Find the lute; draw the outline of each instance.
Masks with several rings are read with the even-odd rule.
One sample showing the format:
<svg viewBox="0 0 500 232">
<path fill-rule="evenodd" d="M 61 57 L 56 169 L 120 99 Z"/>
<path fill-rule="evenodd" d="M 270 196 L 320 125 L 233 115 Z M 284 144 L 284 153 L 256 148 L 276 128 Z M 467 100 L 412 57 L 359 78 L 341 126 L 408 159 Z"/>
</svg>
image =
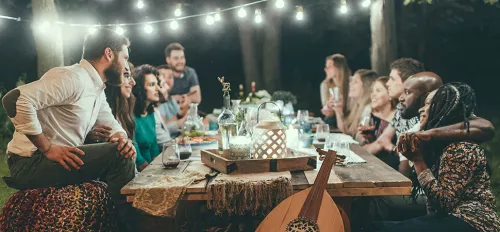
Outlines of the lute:
<svg viewBox="0 0 500 232">
<path fill-rule="evenodd" d="M 316 151 L 322 156 L 326 156 L 315 180 L 313 186 L 289 197 L 282 202 L 269 213 L 259 226 L 256 231 L 261 232 L 289 232 L 302 231 L 315 232 L 319 231 L 326 232 L 344 232 L 344 227 L 343 220 L 338 208 L 333 200 L 325 190 L 332 168 L 337 161 L 342 161 L 344 156 L 337 156 L 336 152 L 330 150 L 326 152 L 318 148 Z"/>
</svg>

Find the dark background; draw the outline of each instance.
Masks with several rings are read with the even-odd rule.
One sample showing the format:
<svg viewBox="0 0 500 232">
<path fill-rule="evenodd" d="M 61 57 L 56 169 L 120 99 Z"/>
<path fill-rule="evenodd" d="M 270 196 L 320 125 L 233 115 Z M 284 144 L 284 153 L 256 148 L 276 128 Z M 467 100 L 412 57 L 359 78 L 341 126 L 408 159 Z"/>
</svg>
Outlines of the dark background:
<svg viewBox="0 0 500 232">
<path fill-rule="evenodd" d="M 396 14 L 398 46 L 398 57 L 412 57 L 423 61 L 427 69 L 438 73 L 446 82 L 461 81 L 468 83 L 476 90 L 478 97 L 478 111 L 489 115 L 496 114 L 497 103 L 500 98 L 498 92 L 500 57 L 500 8 L 476 0 L 437 2 L 431 5 L 416 3 L 404 6 L 402 1 L 396 1 Z M 325 75 L 323 70 L 325 57 L 334 53 L 342 53 L 347 57 L 352 70 L 370 67 L 370 49 L 371 37 L 369 19 L 370 11 L 359 6 L 360 1 L 347 1 L 350 11 L 348 15 L 340 15 L 337 10 L 341 1 L 321 0 L 288 0 L 286 9 L 282 11 L 281 50 L 281 89 L 292 91 L 300 98 L 297 108 L 308 109 L 320 114 L 319 85 Z M 237 95 L 237 85 L 244 82 L 242 61 L 236 11 L 223 13 L 221 23 L 211 26 L 204 24 L 205 17 L 180 20 L 180 31 L 171 31 L 167 23 L 155 24 L 153 34 L 143 33 L 143 26 L 125 27 L 127 36 L 132 42 L 130 60 L 136 65 L 147 63 L 157 65 L 164 63 L 164 47 L 171 42 L 179 42 L 186 47 L 187 64 L 197 70 L 202 90 L 202 110 L 208 111 L 221 105 L 219 76 L 224 76 L 232 83 L 233 94 Z M 135 8 L 135 0 L 74 0 L 70 1 L 56 1 L 62 22 L 99 23 L 142 22 L 172 17 L 176 1 L 145 0 L 147 7 L 142 11 Z M 12 89 L 22 73 L 26 73 L 28 82 L 36 79 L 36 53 L 30 23 L 0 19 L 0 53 L 1 64 L 0 84 L 6 90 Z M 69 65 L 79 61 L 84 33 L 88 30 L 82 28 L 63 27 L 65 64 Z M 211 11 L 216 7 L 226 8 L 235 5 L 236 1 L 208 0 L 183 1 L 183 16 Z M 0 1 L 0 14 L 31 19 L 30 0 Z M 304 5 L 306 20 L 302 22 L 295 21 L 295 5 Z M 254 8 L 261 8 L 265 17 L 265 2 L 247 8 L 247 20 L 253 20 Z M 263 28 L 254 25 L 258 40 L 262 40 Z M 266 89 L 261 83 L 257 83 L 257 89 Z"/>
</svg>

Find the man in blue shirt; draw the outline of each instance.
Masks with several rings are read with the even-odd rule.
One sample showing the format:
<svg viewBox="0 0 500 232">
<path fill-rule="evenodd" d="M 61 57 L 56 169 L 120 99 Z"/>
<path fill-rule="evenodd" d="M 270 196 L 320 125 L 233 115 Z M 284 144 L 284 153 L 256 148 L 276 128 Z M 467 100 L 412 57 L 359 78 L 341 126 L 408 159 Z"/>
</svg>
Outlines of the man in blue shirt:
<svg viewBox="0 0 500 232">
<path fill-rule="evenodd" d="M 201 103 L 201 90 L 199 84 L 198 77 L 196 72 L 193 68 L 186 66 L 186 61 L 184 53 L 184 48 L 181 44 L 177 43 L 172 43 L 167 46 L 165 50 L 166 62 L 173 72 L 175 81 L 170 91 L 170 95 L 175 99 L 182 104 L 189 97 L 190 102 L 197 103 Z"/>
</svg>

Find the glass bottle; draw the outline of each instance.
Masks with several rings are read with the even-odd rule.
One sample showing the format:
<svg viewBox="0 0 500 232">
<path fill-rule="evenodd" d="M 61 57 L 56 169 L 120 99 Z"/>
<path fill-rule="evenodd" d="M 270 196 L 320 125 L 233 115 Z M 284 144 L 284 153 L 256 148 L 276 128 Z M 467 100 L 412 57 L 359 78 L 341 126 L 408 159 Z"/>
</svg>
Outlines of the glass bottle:
<svg viewBox="0 0 500 232">
<path fill-rule="evenodd" d="M 219 143 L 219 147 L 218 145 L 219 153 L 229 149 L 229 144 L 231 137 L 236 136 L 237 130 L 237 123 L 235 114 L 230 110 L 230 98 L 229 94 L 224 94 L 224 105 L 222 113 L 218 116 L 219 134 L 220 138 Z"/>
<path fill-rule="evenodd" d="M 244 101 L 245 101 L 244 92 L 243 86 L 241 83 L 239 86 L 239 100 Z"/>
<path fill-rule="evenodd" d="M 185 136 L 194 137 L 199 136 L 203 136 L 205 133 L 204 125 L 202 119 L 198 115 L 198 104 L 196 103 L 191 103 L 190 106 L 188 116 L 182 127 L 182 135 Z"/>
</svg>

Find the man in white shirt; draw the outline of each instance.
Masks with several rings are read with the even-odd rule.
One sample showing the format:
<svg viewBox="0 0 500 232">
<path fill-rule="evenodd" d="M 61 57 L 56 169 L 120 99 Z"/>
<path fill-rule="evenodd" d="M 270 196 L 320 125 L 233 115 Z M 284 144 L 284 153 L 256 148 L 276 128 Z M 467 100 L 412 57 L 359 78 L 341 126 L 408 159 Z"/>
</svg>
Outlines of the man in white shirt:
<svg viewBox="0 0 500 232">
<path fill-rule="evenodd" d="M 5 109 L 16 129 L 7 149 L 9 154 L 8 163 L 12 178 L 4 178 L 9 186 L 19 189 L 28 189 L 75 184 L 90 180 L 100 179 L 107 182 L 110 195 L 122 221 L 121 226 L 132 226 L 119 231 L 134 230 L 130 206 L 125 204 L 125 197 L 120 194 L 120 189 L 135 177 L 135 148 L 123 129 L 113 116 L 104 94 L 105 82 L 121 85 L 121 74 L 124 70 L 129 55 L 128 50 L 130 43 L 128 39 L 108 29 L 99 29 L 93 34 L 87 35 L 84 42 L 82 59 L 79 64 L 65 67 L 57 67 L 50 70 L 37 81 L 21 86 L 7 93 L 2 100 Z M 95 125 L 105 125 L 111 128 L 109 143 L 90 145 L 84 145 L 85 138 Z"/>
</svg>

